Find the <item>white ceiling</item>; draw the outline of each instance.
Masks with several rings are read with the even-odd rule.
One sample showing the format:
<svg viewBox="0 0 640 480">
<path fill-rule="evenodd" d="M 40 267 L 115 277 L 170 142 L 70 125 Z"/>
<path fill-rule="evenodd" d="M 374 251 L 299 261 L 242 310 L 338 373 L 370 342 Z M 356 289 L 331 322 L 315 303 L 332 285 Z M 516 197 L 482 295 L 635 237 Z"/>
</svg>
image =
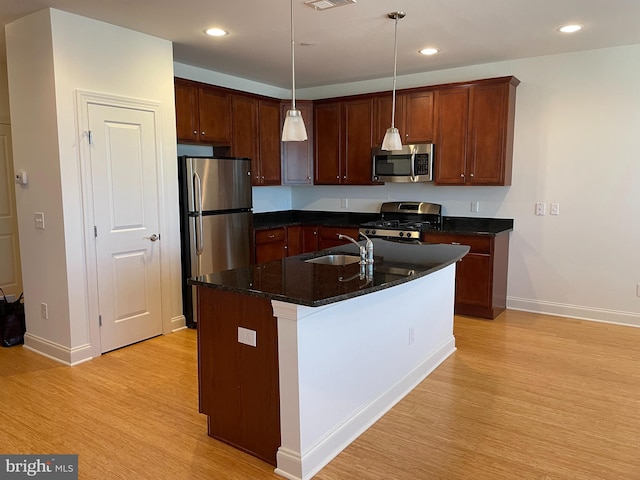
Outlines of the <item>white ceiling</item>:
<svg viewBox="0 0 640 480">
<path fill-rule="evenodd" d="M 407 12 L 398 27 L 398 75 L 527 57 L 640 43 L 640 0 L 359 0 L 354 4 L 316 12 L 301 0 L 294 0 L 294 13 L 296 48 L 296 86 L 301 88 L 391 76 L 393 65 L 393 22 L 386 14 L 395 11 Z M 285 0 L 0 0 L 0 24 L 4 25 L 42 8 L 51 7 L 135 30 L 172 41 L 175 61 L 285 88 L 290 87 L 290 3 Z M 557 27 L 566 23 L 581 23 L 585 29 L 569 36 L 556 32 Z M 228 36 L 216 39 L 204 35 L 202 31 L 211 26 L 219 26 L 231 32 Z M 436 46 L 442 51 L 434 57 L 421 56 L 416 51 L 426 46 Z M 1 38 L 0 48 L 4 51 L 4 33 Z"/>
</svg>

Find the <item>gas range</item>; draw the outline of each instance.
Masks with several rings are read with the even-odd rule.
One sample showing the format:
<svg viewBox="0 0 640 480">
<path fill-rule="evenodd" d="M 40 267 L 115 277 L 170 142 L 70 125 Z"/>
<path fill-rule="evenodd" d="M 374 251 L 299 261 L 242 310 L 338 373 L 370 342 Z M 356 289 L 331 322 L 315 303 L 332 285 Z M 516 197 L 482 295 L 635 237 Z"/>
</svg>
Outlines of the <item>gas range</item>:
<svg viewBox="0 0 640 480">
<path fill-rule="evenodd" d="M 441 205 L 423 202 L 387 202 L 382 204 L 380 209 L 381 219 L 359 225 L 359 231 L 369 237 L 400 240 L 419 241 L 422 232 L 426 230 L 438 230 L 441 226 Z"/>
</svg>

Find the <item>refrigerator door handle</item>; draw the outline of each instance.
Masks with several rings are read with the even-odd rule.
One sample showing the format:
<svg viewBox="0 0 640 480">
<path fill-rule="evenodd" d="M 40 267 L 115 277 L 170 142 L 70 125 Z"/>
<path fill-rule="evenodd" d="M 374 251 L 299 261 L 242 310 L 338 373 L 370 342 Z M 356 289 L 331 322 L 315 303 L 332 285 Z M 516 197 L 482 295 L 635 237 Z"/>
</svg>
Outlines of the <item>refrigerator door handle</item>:
<svg viewBox="0 0 640 480">
<path fill-rule="evenodd" d="M 201 191 L 201 180 L 198 172 L 193 172 L 194 200 L 194 205 L 196 209 L 198 218 L 195 225 L 195 243 L 196 253 L 199 257 L 202 253 L 204 248 L 202 236 L 203 226 L 202 198 Z"/>
</svg>

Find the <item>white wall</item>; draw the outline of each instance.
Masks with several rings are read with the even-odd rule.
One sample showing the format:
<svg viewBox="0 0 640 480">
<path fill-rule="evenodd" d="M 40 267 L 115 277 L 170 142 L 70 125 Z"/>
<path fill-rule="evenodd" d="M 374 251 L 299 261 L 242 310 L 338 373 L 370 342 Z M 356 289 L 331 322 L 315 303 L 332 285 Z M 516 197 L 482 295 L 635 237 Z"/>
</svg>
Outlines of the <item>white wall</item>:
<svg viewBox="0 0 640 480">
<path fill-rule="evenodd" d="M 183 78 L 246 92 L 253 93 L 280 99 L 290 98 L 291 94 L 291 90 L 277 87 L 217 72 L 175 62 L 174 65 L 174 72 L 176 77 Z"/>
<path fill-rule="evenodd" d="M 97 21 L 51 9 L 37 12 L 7 26 L 9 85 L 14 145 L 14 165 L 29 172 L 31 184 L 17 193 L 17 199 L 28 327 L 29 333 L 52 346 L 70 352 L 95 347 L 97 339 L 90 336 L 90 322 L 96 322 L 88 314 L 87 293 L 90 286 L 86 284 L 84 247 L 83 200 L 75 99 L 77 89 L 161 102 L 162 160 L 160 167 L 164 181 L 163 281 L 169 281 L 170 287 L 163 299 L 164 322 L 181 314 L 178 208 L 172 49 L 170 42 Z M 37 232 L 32 225 L 34 211 L 44 211 L 47 230 Z M 49 320 L 43 320 L 40 315 L 40 302 L 49 304 Z"/>
<path fill-rule="evenodd" d="M 421 200 L 442 203 L 446 215 L 514 218 L 516 227 L 511 235 L 508 289 L 508 307 L 622 323 L 640 326 L 640 299 L 635 292 L 640 279 L 640 194 L 640 157 L 637 152 L 640 127 L 640 45 L 628 46 L 490 64 L 401 77 L 398 82 L 400 88 L 510 75 L 522 80 L 517 92 L 513 177 L 512 187 L 436 187 L 432 185 L 387 185 L 379 187 L 320 187 L 291 189 L 293 209 L 340 210 L 340 198 L 347 198 L 351 211 L 377 211 L 381 202 L 388 200 Z M 307 99 L 389 89 L 384 80 L 306 90 L 300 93 Z M 560 216 L 534 216 L 534 203 L 539 202 L 560 202 Z M 480 213 L 471 214 L 470 205 L 471 200 L 480 202 Z"/>
</svg>

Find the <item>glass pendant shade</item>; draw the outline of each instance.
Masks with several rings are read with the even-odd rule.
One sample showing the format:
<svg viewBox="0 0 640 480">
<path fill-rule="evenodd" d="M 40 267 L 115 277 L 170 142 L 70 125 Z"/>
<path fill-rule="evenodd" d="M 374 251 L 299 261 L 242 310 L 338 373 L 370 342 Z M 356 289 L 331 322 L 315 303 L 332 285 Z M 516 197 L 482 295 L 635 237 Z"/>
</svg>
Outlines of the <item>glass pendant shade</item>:
<svg viewBox="0 0 640 480">
<path fill-rule="evenodd" d="M 402 149 L 402 144 L 400 136 L 398 129 L 394 127 L 389 127 L 386 132 L 382 144 L 382 149 L 388 151 L 394 151 Z"/>
<path fill-rule="evenodd" d="M 303 118 L 300 110 L 293 108 L 287 111 L 285 118 L 282 136 L 282 141 L 303 141 L 308 139 L 307 134 Z"/>
</svg>

